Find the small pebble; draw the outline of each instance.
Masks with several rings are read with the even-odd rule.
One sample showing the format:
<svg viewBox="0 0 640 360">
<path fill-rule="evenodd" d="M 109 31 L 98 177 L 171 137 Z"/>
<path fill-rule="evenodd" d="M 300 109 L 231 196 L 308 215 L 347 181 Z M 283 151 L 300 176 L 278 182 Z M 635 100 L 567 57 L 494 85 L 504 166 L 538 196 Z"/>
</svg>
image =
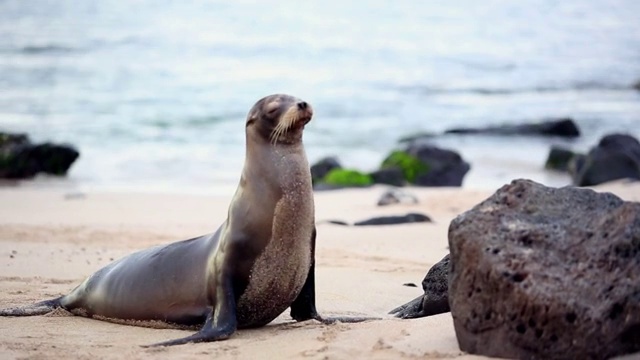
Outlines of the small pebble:
<svg viewBox="0 0 640 360">
<path fill-rule="evenodd" d="M 85 198 L 87 196 L 83 193 L 79 192 L 76 192 L 72 193 L 68 193 L 64 195 L 64 199 L 66 200 L 81 199 Z"/>
<path fill-rule="evenodd" d="M 419 204 L 418 198 L 414 195 L 408 192 L 402 190 L 396 189 L 390 189 L 383 194 L 378 201 L 377 205 L 380 206 L 403 203 L 414 204 Z"/>
</svg>

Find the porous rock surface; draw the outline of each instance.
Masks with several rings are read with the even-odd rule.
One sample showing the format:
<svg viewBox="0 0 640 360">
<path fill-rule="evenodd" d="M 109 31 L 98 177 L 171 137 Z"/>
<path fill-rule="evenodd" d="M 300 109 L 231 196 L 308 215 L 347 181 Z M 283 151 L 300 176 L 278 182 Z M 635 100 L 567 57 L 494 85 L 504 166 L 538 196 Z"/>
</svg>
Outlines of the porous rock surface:
<svg viewBox="0 0 640 360">
<path fill-rule="evenodd" d="M 516 180 L 497 191 L 494 195 L 452 221 L 449 230 L 451 265 L 449 288 L 449 300 L 460 350 L 475 354 L 520 359 L 602 359 L 640 351 L 640 204 L 624 201 L 610 193 L 598 193 L 592 190 L 568 187 L 559 189 L 546 187 L 528 180 Z"/>
</svg>

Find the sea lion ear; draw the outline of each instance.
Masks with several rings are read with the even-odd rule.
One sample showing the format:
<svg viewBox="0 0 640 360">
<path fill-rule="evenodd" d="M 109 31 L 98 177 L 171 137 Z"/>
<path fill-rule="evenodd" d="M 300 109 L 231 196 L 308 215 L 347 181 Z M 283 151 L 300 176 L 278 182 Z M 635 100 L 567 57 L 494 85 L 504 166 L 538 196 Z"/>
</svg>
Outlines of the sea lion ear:
<svg viewBox="0 0 640 360">
<path fill-rule="evenodd" d="M 248 115 L 246 123 L 247 126 L 255 122 L 258 118 L 258 112 L 254 110 Z"/>
</svg>

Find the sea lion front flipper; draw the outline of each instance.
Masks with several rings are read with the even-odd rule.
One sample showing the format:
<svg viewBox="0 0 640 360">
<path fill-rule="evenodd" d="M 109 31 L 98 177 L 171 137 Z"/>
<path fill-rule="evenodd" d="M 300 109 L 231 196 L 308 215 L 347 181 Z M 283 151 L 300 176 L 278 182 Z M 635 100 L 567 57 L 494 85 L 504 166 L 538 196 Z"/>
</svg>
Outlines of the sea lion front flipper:
<svg viewBox="0 0 640 360">
<path fill-rule="evenodd" d="M 290 306 L 291 309 L 290 314 L 293 319 L 297 321 L 303 321 L 313 319 L 319 319 L 320 317 L 317 311 L 315 301 L 315 254 L 316 232 L 316 228 L 314 227 L 311 240 L 311 264 L 307 278 L 300 293 Z"/>
<path fill-rule="evenodd" d="M 190 343 L 209 342 L 227 339 L 237 330 L 236 303 L 232 283 L 230 276 L 226 276 L 223 280 L 223 284 L 219 285 L 218 294 L 215 307 L 211 311 L 208 316 L 204 325 L 199 332 L 190 336 L 144 346 L 142 347 L 170 346 Z"/>
<path fill-rule="evenodd" d="M 323 317 L 317 312 L 315 300 L 315 255 L 316 233 L 316 229 L 315 226 L 312 233 L 311 246 L 312 257 L 311 260 L 311 264 L 307 278 L 303 287 L 300 293 L 291 305 L 291 309 L 290 314 L 293 319 L 297 321 L 302 321 L 314 319 L 325 324 L 331 324 L 336 322 L 351 323 L 361 322 L 369 320 L 379 320 L 379 318 L 363 317 Z"/>
<path fill-rule="evenodd" d="M 354 323 L 372 320 L 380 320 L 380 318 L 366 317 L 325 317 L 320 315 L 317 311 L 315 301 L 315 275 L 314 277 L 315 264 L 312 263 L 307 279 L 303 287 L 301 292 L 291 305 L 291 310 L 290 314 L 293 319 L 297 321 L 302 321 L 314 319 L 325 324 L 332 324 L 336 322 L 349 323 Z"/>
</svg>

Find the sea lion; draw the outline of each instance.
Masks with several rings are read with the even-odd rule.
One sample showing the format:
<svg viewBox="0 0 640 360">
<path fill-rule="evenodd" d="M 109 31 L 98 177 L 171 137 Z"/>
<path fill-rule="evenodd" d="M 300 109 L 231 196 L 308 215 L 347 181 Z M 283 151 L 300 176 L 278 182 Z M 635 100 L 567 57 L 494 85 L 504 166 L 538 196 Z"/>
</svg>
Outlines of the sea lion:
<svg viewBox="0 0 640 360">
<path fill-rule="evenodd" d="M 192 239 L 154 247 L 134 253 L 116 261 L 97 271 L 67 295 L 23 307 L 0 310 L 0 316 L 24 316 L 45 314 L 59 307 L 81 315 L 100 318 L 130 320 L 155 320 L 182 325 L 204 324 L 196 334 L 187 337 L 153 344 L 164 346 L 226 339 L 239 328 L 260 327 L 272 321 L 289 307 L 292 318 L 298 321 L 314 319 L 327 323 L 336 321 L 359 322 L 368 318 L 324 318 L 318 314 L 315 303 L 314 264 L 316 230 L 314 222 L 314 202 L 310 170 L 302 142 L 303 128 L 311 120 L 313 113 L 311 105 L 292 96 L 277 94 L 260 99 L 249 111 L 246 122 L 246 158 L 240 181 L 228 211 L 228 217 L 215 233 Z"/>
</svg>

